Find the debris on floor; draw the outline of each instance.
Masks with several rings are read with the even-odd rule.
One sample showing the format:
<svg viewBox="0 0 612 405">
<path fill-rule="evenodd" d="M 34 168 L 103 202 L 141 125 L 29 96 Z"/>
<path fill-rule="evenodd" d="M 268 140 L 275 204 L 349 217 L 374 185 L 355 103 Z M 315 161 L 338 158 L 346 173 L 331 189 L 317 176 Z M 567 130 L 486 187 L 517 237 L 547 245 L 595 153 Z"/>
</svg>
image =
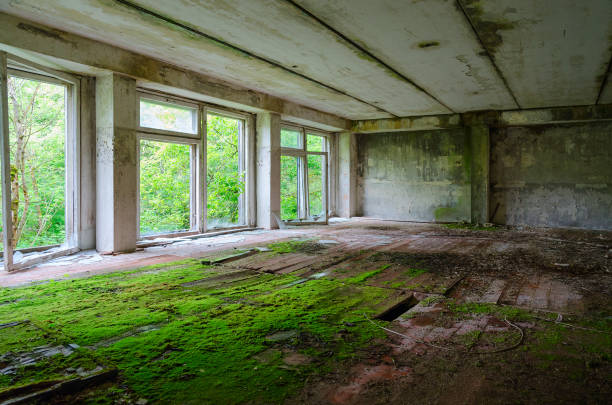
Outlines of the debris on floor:
<svg viewBox="0 0 612 405">
<path fill-rule="evenodd" d="M 612 235 L 593 237 L 577 232 L 470 229 L 374 221 L 339 221 L 331 226 L 278 231 L 279 238 L 272 238 L 273 233 L 242 235 L 249 244 L 218 244 L 218 249 L 198 251 L 193 244 L 152 248 L 169 253 L 164 258 L 141 256 L 147 265 L 36 284 L 0 289 L 0 402 L 24 399 L 31 402 L 95 403 L 306 403 L 310 404 L 401 403 L 506 403 L 511 402 L 604 403 L 610 398 L 612 367 L 612 276 L 608 273 Z M 104 258 L 101 263 L 120 264 L 120 258 Z M 183 248 L 193 257 L 176 256 Z M 134 264 L 127 254 L 121 260 Z"/>
</svg>

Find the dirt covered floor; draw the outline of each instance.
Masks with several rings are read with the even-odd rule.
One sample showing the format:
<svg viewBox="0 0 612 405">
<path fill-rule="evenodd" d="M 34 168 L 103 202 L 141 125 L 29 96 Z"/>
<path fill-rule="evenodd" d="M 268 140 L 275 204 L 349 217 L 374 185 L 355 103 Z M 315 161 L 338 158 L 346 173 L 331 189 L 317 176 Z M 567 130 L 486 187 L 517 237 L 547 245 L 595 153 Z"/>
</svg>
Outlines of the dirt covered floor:
<svg viewBox="0 0 612 405">
<path fill-rule="evenodd" d="M 97 403 L 101 404 L 204 403 L 410 404 L 609 403 L 612 393 L 612 233 L 562 230 L 483 228 L 402 223 L 359 219 L 322 226 L 220 236 L 216 239 L 169 243 L 129 255 L 92 260 L 88 255 L 25 273 L 3 276 L 0 291 L 0 403 Z M 46 268 L 54 279 L 43 281 Z M 19 286 L 27 279 L 39 281 Z"/>
</svg>

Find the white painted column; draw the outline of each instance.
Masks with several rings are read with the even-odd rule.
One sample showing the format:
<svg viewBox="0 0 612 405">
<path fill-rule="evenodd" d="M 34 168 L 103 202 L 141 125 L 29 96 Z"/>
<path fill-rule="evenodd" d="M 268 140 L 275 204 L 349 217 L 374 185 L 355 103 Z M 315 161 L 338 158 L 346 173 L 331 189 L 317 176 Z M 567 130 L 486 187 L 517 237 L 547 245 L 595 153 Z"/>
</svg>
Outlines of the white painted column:
<svg viewBox="0 0 612 405">
<path fill-rule="evenodd" d="M 352 133 L 340 133 L 338 136 L 338 160 L 337 171 L 338 175 L 337 180 L 337 194 L 336 211 L 338 216 L 348 218 L 357 215 L 358 211 L 356 190 L 357 184 L 357 148 L 356 135 Z"/>
<path fill-rule="evenodd" d="M 276 219 L 280 217 L 280 115 L 275 113 L 258 113 L 256 121 L 256 172 L 257 176 L 256 180 L 257 200 L 257 226 L 267 229 L 272 229 L 279 228 Z"/>
<path fill-rule="evenodd" d="M 138 106 L 135 80 L 115 74 L 98 76 L 96 84 L 96 249 L 101 252 L 125 252 L 135 250 L 137 241 L 138 197 L 137 193 L 138 171 L 138 146 L 136 133 L 138 114 Z"/>
<path fill-rule="evenodd" d="M 2 196 L 4 197 L 2 202 L 4 251 L 4 266 L 6 271 L 10 271 L 12 266 L 12 226 L 10 188 L 10 155 L 9 132 L 8 109 L 8 94 L 7 87 L 8 83 L 7 60 L 7 56 L 5 52 L 0 52 L 0 148 L 2 188 Z"/>
</svg>

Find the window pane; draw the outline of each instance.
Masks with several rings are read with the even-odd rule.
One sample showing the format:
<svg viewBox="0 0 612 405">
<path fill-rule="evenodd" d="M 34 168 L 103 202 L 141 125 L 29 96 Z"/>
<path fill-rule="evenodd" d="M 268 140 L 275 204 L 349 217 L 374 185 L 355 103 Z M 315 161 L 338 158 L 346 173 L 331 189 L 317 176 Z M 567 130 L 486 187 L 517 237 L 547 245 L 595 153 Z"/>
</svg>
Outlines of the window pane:
<svg viewBox="0 0 612 405">
<path fill-rule="evenodd" d="M 307 150 L 310 151 L 319 152 L 323 152 L 324 150 L 324 144 L 325 138 L 321 136 L 309 134 L 307 134 Z"/>
<path fill-rule="evenodd" d="M 193 134 L 197 134 L 197 110 L 194 108 L 147 99 L 140 99 L 140 126 L 145 127 L 163 130 Z"/>
<path fill-rule="evenodd" d="M 325 220 L 325 208 L 323 203 L 324 193 L 323 169 L 324 167 L 324 156 L 314 155 L 310 155 L 307 157 L 308 171 L 308 190 L 309 214 L 312 219 L 317 220 Z"/>
<path fill-rule="evenodd" d="M 144 140 L 140 140 L 140 232 L 142 236 L 190 229 L 190 145 Z"/>
<path fill-rule="evenodd" d="M 301 133 L 302 132 L 288 129 L 281 129 L 281 147 L 294 148 L 302 148 L 301 141 Z"/>
<path fill-rule="evenodd" d="M 207 115 L 207 229 L 233 226 L 244 225 L 243 204 L 244 178 L 241 149 L 242 120 L 213 115 Z"/>
<path fill-rule="evenodd" d="M 298 218 L 298 174 L 299 158 L 291 156 L 281 156 L 281 220 L 289 220 Z"/>
<path fill-rule="evenodd" d="M 9 127 L 12 201 L 12 216 L 14 243 L 13 249 L 64 243 L 66 234 L 65 223 L 65 190 L 66 182 L 65 159 L 65 86 L 11 76 L 7 83 L 8 87 Z"/>
</svg>

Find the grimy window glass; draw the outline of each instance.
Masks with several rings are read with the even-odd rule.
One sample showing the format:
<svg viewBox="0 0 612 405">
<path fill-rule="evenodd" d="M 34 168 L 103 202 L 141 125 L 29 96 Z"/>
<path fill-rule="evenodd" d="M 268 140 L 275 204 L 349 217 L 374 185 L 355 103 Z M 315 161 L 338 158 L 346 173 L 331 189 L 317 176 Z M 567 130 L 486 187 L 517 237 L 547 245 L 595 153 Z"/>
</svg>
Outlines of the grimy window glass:
<svg viewBox="0 0 612 405">
<path fill-rule="evenodd" d="M 197 134 L 197 109 L 181 105 L 164 102 L 145 98 L 141 98 L 140 103 L 140 126 L 143 127 L 175 132 L 191 134 Z"/>
<path fill-rule="evenodd" d="M 207 228 L 210 229 L 245 225 L 244 208 L 245 174 L 244 170 L 243 133 L 244 124 L 243 120 L 214 114 L 207 114 L 207 121 L 207 213 Z"/>
<path fill-rule="evenodd" d="M 301 142 L 302 135 L 301 131 L 283 128 L 281 130 L 281 147 L 294 148 L 302 148 L 302 140 Z"/>
<path fill-rule="evenodd" d="M 141 139 L 140 144 L 140 232 L 142 236 L 190 230 L 191 226 L 190 218 L 191 162 L 190 154 L 191 150 L 191 145 Z"/>
<path fill-rule="evenodd" d="M 8 90 L 10 158 L 11 172 L 11 191 L 12 221 L 13 249 L 18 249 L 63 244 L 66 240 L 66 86 L 13 76 L 9 76 L 7 84 Z M 15 253 L 15 261 L 19 261 L 22 253 Z"/>
</svg>

